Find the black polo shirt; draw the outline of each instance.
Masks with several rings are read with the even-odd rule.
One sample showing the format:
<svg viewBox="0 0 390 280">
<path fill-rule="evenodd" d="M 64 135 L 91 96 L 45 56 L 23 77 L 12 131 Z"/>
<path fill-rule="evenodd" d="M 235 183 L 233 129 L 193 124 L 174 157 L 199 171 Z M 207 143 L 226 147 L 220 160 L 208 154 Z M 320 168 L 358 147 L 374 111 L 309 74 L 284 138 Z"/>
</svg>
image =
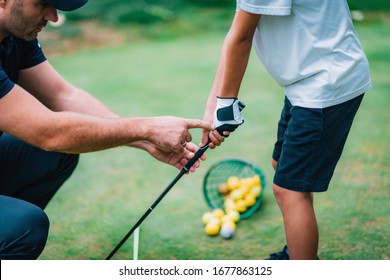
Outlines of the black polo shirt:
<svg viewBox="0 0 390 280">
<path fill-rule="evenodd" d="M 6 95 L 14 86 L 18 82 L 19 71 L 36 65 L 46 60 L 46 58 L 43 53 L 40 45 L 37 39 L 30 41 L 21 40 L 11 36 L 8 36 L 1 42 L 0 47 L 0 99 Z M 0 138 L 2 134 L 0 130 Z"/>
<path fill-rule="evenodd" d="M 46 60 L 46 58 L 43 53 L 40 45 L 37 39 L 31 41 L 27 41 L 23 40 L 10 36 L 8 36 L 1 42 L 0 47 L 0 59 L 1 63 L 0 70 L 0 98 L 6 95 L 13 87 L 17 83 L 20 70 L 28 68 L 36 65 Z"/>
</svg>

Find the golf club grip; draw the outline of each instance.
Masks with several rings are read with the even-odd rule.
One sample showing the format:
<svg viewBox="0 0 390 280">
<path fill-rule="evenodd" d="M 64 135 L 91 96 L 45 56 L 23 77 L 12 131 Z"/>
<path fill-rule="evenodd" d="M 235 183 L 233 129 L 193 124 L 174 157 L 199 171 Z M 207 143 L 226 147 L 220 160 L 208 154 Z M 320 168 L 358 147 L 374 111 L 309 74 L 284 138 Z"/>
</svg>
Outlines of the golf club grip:
<svg viewBox="0 0 390 280">
<path fill-rule="evenodd" d="M 210 141 L 207 141 L 209 142 L 205 145 L 199 148 L 192 159 L 190 159 L 187 163 L 183 168 L 183 169 L 185 172 L 189 171 L 189 170 L 194 164 L 204 153 L 208 148 L 209 146 Z"/>
<path fill-rule="evenodd" d="M 209 147 L 209 144 L 211 141 L 209 137 L 208 140 L 206 144 L 198 149 L 193 158 L 187 162 L 187 164 L 183 167 L 182 171 L 188 172 L 189 170 L 193 165 L 204 153 Z M 228 137 L 229 136 L 224 136 L 223 132 L 224 132 L 223 128 L 218 128 L 216 129 L 221 136 L 222 134 L 224 138 Z"/>
</svg>

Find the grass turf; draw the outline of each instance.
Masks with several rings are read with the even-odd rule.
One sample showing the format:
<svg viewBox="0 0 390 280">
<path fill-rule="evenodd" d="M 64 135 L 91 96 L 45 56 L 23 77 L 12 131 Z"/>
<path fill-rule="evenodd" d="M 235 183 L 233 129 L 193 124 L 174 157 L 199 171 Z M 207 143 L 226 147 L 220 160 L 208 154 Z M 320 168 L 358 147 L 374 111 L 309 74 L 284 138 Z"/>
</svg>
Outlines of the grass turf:
<svg viewBox="0 0 390 280">
<path fill-rule="evenodd" d="M 196 173 L 184 176 L 144 222 L 140 232 L 140 259 L 263 259 L 270 253 L 281 249 L 285 242 L 281 216 L 270 187 L 273 174 L 270 161 L 276 126 L 283 99 L 282 91 L 259 64 L 256 57 L 252 55 L 240 96 L 247 105 L 244 115 L 247 122 L 219 148 L 207 151 L 207 160 Z M 381 22 L 357 26 L 359 36 L 370 60 L 374 87 L 366 96 L 353 126 L 342 158 L 337 168 L 329 192 L 314 196 L 320 230 L 319 255 L 321 259 L 389 259 L 390 205 L 389 177 L 390 161 L 388 142 L 390 138 L 388 126 L 390 98 L 388 92 L 390 85 L 387 74 L 390 64 L 390 24 Z M 79 52 L 71 55 L 53 57 L 51 62 L 69 81 L 91 92 L 120 114 L 130 116 L 175 115 L 192 118 L 202 118 L 206 99 L 212 83 L 224 34 L 209 34 L 204 36 L 160 42 L 148 42 Z M 54 198 L 46 209 L 51 221 L 50 237 L 41 259 L 104 259 L 179 171 L 156 161 L 143 151 L 127 148 L 117 148 L 111 150 L 83 155 L 76 171 Z M 218 161 L 230 157 L 238 157 L 257 164 L 265 174 L 268 183 L 261 208 L 250 218 L 238 224 L 236 234 L 232 240 L 206 236 L 200 217 L 208 208 L 202 193 L 202 180 L 208 168 Z M 131 238 L 113 258 L 132 259 L 132 240 Z M 194 143 L 200 141 L 200 131 L 193 130 Z"/>
</svg>

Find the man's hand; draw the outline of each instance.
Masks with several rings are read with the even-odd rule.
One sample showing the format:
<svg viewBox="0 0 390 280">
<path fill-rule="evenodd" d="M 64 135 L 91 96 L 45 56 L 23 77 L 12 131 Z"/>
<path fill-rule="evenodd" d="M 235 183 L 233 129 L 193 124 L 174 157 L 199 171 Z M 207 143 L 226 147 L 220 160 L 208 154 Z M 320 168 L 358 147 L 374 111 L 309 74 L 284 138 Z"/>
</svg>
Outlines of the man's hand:
<svg viewBox="0 0 390 280">
<path fill-rule="evenodd" d="M 174 152 L 178 154 L 181 154 L 185 148 L 186 144 L 192 141 L 192 136 L 189 131 L 190 129 L 197 128 L 201 128 L 209 131 L 213 128 L 211 124 L 201 120 L 181 118 L 169 116 L 162 117 L 157 117 L 147 118 L 145 123 L 144 132 L 140 140 L 143 139 L 154 144 L 159 147 L 159 149 L 169 152 Z"/>
<path fill-rule="evenodd" d="M 145 150 L 156 159 L 162 162 L 166 163 L 175 167 L 180 170 L 186 165 L 188 161 L 194 157 L 195 153 L 199 148 L 194 144 L 190 142 L 187 142 L 180 153 L 177 153 L 165 150 L 162 148 L 152 143 L 145 141 L 139 141 L 131 144 L 131 146 L 143 149 Z M 194 172 L 200 165 L 200 161 L 196 161 L 189 171 Z M 202 161 L 206 160 L 206 156 L 203 154 L 200 158 Z"/>
</svg>

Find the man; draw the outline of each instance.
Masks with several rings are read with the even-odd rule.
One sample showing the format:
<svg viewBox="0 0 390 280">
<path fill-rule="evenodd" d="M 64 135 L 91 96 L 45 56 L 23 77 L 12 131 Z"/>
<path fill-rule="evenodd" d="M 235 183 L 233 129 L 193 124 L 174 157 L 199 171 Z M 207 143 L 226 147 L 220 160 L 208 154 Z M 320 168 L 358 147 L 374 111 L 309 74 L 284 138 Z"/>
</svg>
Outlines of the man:
<svg viewBox="0 0 390 280">
<path fill-rule="evenodd" d="M 125 145 L 143 149 L 159 160 L 181 169 L 199 148 L 191 142 L 192 138 L 189 129 L 195 128 L 212 129 L 211 125 L 199 120 L 185 119 L 167 116 L 163 117 L 122 118 L 113 113 L 103 104 L 86 92 L 71 85 L 56 72 L 46 59 L 37 40 L 37 35 L 46 25 L 48 21 L 58 21 L 57 9 L 68 11 L 76 9 L 85 4 L 88 0 L 0 0 L 0 130 L 0 259 L 36 259 L 44 248 L 47 238 L 49 224 L 47 216 L 42 211 L 59 188 L 75 169 L 78 159 L 78 154 Z M 198 160 L 189 171 L 193 172 L 199 165 Z"/>
<path fill-rule="evenodd" d="M 207 104 L 204 120 L 217 126 L 227 121 L 234 128 L 243 123 L 237 100 L 239 90 L 247 65 L 252 43 L 259 58 L 272 77 L 285 89 L 285 103 L 278 126 L 277 139 L 272 157 L 272 164 L 275 170 L 273 185 L 274 195 L 282 213 L 287 244 L 282 251 L 271 255 L 270 259 L 316 259 L 319 239 L 317 222 L 314 210 L 312 193 L 326 191 L 342 151 L 354 117 L 365 92 L 371 87 L 368 62 L 362 49 L 353 26 L 348 6 L 345 0 L 324 0 L 320 1 L 308 0 L 237 0 L 236 14 L 223 46 L 222 53 L 215 80 Z M 202 143 L 209 137 L 212 142 L 209 147 L 220 144 L 223 138 L 216 130 L 211 133 L 204 131 Z M 232 107 L 234 113 L 228 116 L 224 113 L 226 106 Z"/>
</svg>

